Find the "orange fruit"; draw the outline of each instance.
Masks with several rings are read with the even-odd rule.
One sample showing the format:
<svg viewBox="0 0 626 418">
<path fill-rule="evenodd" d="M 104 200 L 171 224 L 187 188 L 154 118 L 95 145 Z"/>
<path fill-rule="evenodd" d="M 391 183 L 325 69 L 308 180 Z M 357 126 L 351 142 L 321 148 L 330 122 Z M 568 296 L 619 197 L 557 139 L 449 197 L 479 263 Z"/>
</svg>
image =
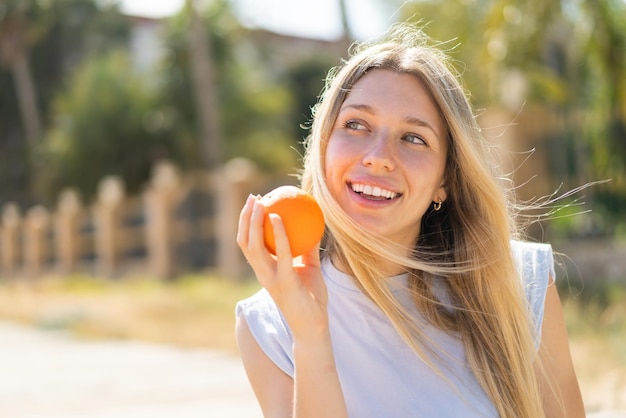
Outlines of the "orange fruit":
<svg viewBox="0 0 626 418">
<path fill-rule="evenodd" d="M 295 186 L 279 186 L 263 196 L 260 201 L 265 206 L 264 231 L 265 245 L 272 254 L 276 254 L 276 248 L 273 230 L 269 217 L 270 212 L 277 214 L 281 217 L 289 242 L 292 256 L 297 257 L 311 250 L 322 238 L 324 231 L 324 217 L 320 207 L 312 195 Z"/>
</svg>

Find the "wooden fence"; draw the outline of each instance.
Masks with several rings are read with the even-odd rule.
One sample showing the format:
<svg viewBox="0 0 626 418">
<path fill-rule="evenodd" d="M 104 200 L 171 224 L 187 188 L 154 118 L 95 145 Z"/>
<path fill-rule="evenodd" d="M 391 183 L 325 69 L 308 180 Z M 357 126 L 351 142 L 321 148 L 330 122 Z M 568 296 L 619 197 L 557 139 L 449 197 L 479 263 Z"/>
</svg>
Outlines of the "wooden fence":
<svg viewBox="0 0 626 418">
<path fill-rule="evenodd" d="M 14 203 L 0 208 L 0 279 L 23 278 L 80 273 L 101 277 L 118 277 L 147 274 L 166 279 L 191 271 L 209 271 L 234 279 L 244 277 L 250 270 L 235 242 L 239 213 L 249 193 L 261 193 L 271 187 L 251 162 L 235 158 L 213 173 L 188 173 L 184 175 L 172 164 L 165 162 L 156 165 L 149 183 L 140 196 L 127 196 L 120 178 L 110 177 L 101 180 L 94 204 L 84 205 L 76 191 L 68 189 L 60 193 L 55 209 L 38 206 L 28 208 L 23 214 Z M 554 249 L 566 255 L 558 258 L 563 268 L 557 269 L 557 275 L 565 275 L 575 283 L 626 282 L 626 244 L 612 240 L 590 240 L 580 239 L 556 244 Z"/>
<path fill-rule="evenodd" d="M 103 277 L 118 277 L 134 274 L 148 274 L 167 279 L 188 271 L 209 270 L 230 278 L 239 278 L 247 274 L 247 266 L 235 241 L 238 216 L 248 194 L 262 187 L 258 172 L 251 162 L 235 158 L 213 173 L 196 173 L 183 176 L 173 164 L 164 161 L 156 165 L 149 184 L 140 196 L 127 196 L 121 178 L 107 177 L 101 181 L 95 201 L 92 205 L 83 205 L 77 192 L 71 189 L 63 190 L 58 199 L 56 208 L 32 207 L 21 213 L 17 205 L 10 203 L 2 207 L 0 223 L 0 276 L 4 278 L 34 278 L 46 275 L 82 273 Z"/>
</svg>

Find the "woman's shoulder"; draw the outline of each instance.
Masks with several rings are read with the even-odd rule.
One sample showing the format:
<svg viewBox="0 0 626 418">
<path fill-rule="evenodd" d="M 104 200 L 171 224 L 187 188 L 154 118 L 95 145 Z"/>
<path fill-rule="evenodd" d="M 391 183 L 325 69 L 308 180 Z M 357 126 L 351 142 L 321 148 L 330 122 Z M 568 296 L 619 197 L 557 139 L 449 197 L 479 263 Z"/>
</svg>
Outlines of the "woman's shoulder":
<svg viewBox="0 0 626 418">
<path fill-rule="evenodd" d="M 538 347 L 541 339 L 541 333 L 547 290 L 555 277 L 552 247 L 551 244 L 522 241 L 511 241 L 511 247 L 523 288 L 533 320 L 535 327 L 534 334 L 535 346 Z"/>
<path fill-rule="evenodd" d="M 265 288 L 260 290 L 248 298 L 241 300 L 236 304 L 235 313 L 238 318 L 244 318 L 248 323 L 251 328 L 256 327 L 267 329 L 272 328 L 281 333 L 289 333 L 286 323 L 279 309 Z"/>
<path fill-rule="evenodd" d="M 552 251 L 552 247 L 551 243 L 535 242 L 524 240 L 518 240 L 512 239 L 510 243 L 513 250 L 535 252 L 539 252 Z"/>
<path fill-rule="evenodd" d="M 279 309 L 269 294 L 264 288 L 253 295 L 238 302 L 235 311 L 238 320 L 245 320 L 246 324 L 260 347 L 273 362 L 287 374 L 293 375 L 293 361 L 291 353 L 292 337 L 291 333 Z"/>
<path fill-rule="evenodd" d="M 548 284 L 549 279 L 554 279 L 554 261 L 553 252 L 551 244 L 516 240 L 511 240 L 511 248 L 512 254 L 521 277 L 526 285 L 533 283 L 541 282 L 537 284 Z"/>
<path fill-rule="evenodd" d="M 243 313 L 258 312 L 268 311 L 269 312 L 273 311 L 277 308 L 269 294 L 265 289 L 261 289 L 249 297 L 248 297 L 237 302 L 236 307 L 236 312 L 238 315 Z"/>
</svg>

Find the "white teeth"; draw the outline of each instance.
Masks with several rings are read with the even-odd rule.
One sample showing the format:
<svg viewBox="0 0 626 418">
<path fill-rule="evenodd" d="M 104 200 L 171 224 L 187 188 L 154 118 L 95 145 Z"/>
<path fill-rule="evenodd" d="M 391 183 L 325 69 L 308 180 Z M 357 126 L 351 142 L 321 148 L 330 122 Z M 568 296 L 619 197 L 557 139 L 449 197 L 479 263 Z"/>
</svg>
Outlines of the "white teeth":
<svg viewBox="0 0 626 418">
<path fill-rule="evenodd" d="M 392 199 L 398 196 L 398 194 L 389 190 L 382 189 L 378 186 L 373 187 L 369 185 L 359 184 L 352 184 L 352 188 L 354 192 L 360 193 L 376 197 L 384 197 L 388 199 Z"/>
</svg>

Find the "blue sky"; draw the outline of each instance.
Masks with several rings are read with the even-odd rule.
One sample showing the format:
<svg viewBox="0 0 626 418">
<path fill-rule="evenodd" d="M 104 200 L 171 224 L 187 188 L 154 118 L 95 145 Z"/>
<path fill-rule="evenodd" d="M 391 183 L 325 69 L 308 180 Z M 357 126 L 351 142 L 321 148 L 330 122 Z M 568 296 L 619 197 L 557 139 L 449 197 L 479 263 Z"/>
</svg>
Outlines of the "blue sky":
<svg viewBox="0 0 626 418">
<path fill-rule="evenodd" d="M 324 39 L 334 39 L 340 36 L 341 28 L 338 0 L 233 0 L 237 12 L 243 24 L 250 27 L 259 27 L 285 34 Z M 361 40 L 377 37 L 392 22 L 393 10 L 385 6 L 385 0 L 346 0 L 350 23 L 357 39 Z M 121 0 L 122 8 L 126 13 L 156 17 L 166 16 L 177 12 L 184 3 L 184 0 L 160 0 L 156 1 L 136 0 Z"/>
</svg>

